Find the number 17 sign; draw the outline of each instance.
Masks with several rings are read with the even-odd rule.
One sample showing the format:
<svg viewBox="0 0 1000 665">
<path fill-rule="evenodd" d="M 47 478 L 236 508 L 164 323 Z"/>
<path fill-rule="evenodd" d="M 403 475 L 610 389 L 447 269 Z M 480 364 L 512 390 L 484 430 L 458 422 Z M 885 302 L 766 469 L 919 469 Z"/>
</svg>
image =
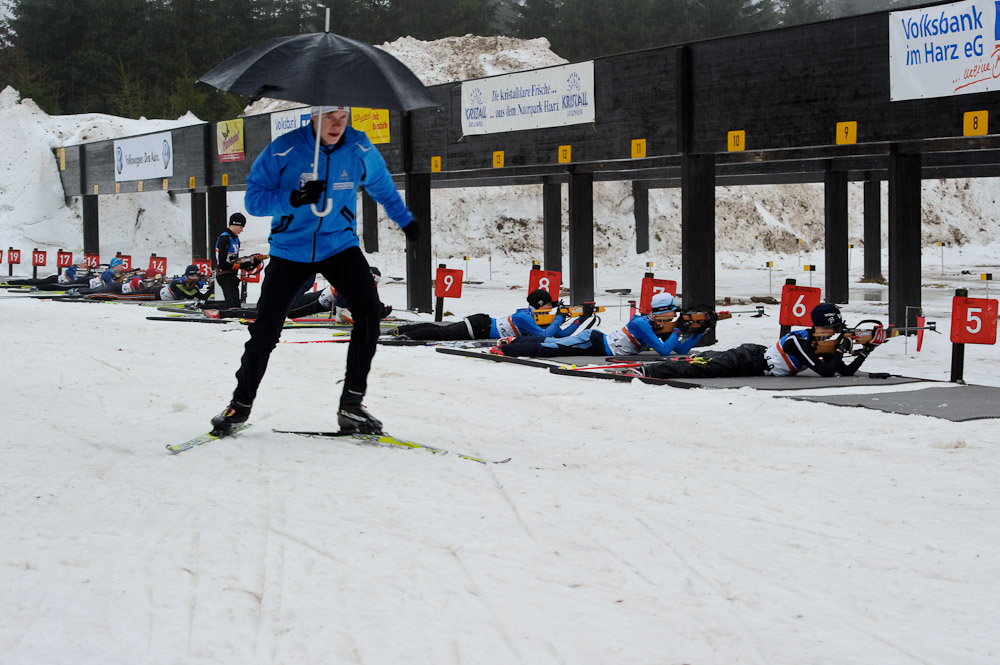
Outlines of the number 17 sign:
<svg viewBox="0 0 1000 665">
<path fill-rule="evenodd" d="M 441 267 L 436 270 L 435 283 L 435 297 L 440 298 L 457 298 L 461 297 L 462 287 L 463 271 L 459 269 L 448 269 Z"/>
</svg>

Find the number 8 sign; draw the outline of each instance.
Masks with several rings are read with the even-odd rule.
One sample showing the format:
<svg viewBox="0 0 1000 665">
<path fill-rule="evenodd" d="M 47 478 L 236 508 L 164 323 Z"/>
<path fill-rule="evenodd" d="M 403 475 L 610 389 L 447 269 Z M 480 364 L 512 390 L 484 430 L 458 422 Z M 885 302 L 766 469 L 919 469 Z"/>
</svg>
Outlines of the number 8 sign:
<svg viewBox="0 0 1000 665">
<path fill-rule="evenodd" d="M 985 344 L 991 345 L 996 343 L 997 333 L 998 301 L 990 299 L 955 297 L 953 303 L 951 325 L 951 343 L 960 343 Z"/>
<path fill-rule="evenodd" d="M 463 271 L 458 269 L 448 269 L 439 267 L 436 272 L 435 281 L 435 297 L 440 298 L 461 298 Z"/>
<path fill-rule="evenodd" d="M 547 291 L 555 302 L 559 299 L 561 284 L 561 272 L 557 271 L 534 270 L 534 269 L 530 271 L 529 278 L 528 293 L 540 289 Z"/>
<path fill-rule="evenodd" d="M 813 287 L 805 287 L 787 284 L 782 288 L 779 324 L 783 326 L 812 326 L 811 311 L 821 300 L 821 289 Z"/>
</svg>

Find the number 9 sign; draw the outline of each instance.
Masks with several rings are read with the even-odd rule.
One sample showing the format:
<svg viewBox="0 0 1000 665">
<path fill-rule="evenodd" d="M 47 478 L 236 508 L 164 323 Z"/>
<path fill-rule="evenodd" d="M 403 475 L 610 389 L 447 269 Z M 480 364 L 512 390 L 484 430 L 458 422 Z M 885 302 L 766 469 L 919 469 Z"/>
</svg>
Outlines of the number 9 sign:
<svg viewBox="0 0 1000 665">
<path fill-rule="evenodd" d="M 787 284 L 783 286 L 781 297 L 781 303 L 779 315 L 779 324 L 783 326 L 803 326 L 808 327 L 812 326 L 811 313 L 812 309 L 821 302 L 821 289 L 813 287 L 805 287 Z"/>
<path fill-rule="evenodd" d="M 997 333 L 998 301 L 991 299 L 955 297 L 953 301 L 950 338 L 952 343 L 966 343 L 991 345 L 996 343 Z"/>
<path fill-rule="evenodd" d="M 448 269 L 439 267 L 436 272 L 435 281 L 435 297 L 440 298 L 461 298 L 463 271 L 458 269 Z"/>
</svg>

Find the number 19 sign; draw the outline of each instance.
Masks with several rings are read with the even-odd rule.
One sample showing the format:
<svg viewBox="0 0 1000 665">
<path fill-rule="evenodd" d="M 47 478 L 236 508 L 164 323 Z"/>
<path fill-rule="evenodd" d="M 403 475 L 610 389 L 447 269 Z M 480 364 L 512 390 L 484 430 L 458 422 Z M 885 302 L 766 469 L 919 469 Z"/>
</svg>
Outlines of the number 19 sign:
<svg viewBox="0 0 1000 665">
<path fill-rule="evenodd" d="M 461 297 L 462 287 L 463 271 L 458 269 L 448 269 L 439 267 L 436 272 L 435 281 L 435 297 L 440 298 L 457 298 Z"/>
<path fill-rule="evenodd" d="M 998 301 L 993 299 L 954 297 L 953 302 L 951 328 L 951 342 L 958 344 L 966 343 L 991 345 L 996 343 L 997 335 L 998 309 Z"/>
</svg>

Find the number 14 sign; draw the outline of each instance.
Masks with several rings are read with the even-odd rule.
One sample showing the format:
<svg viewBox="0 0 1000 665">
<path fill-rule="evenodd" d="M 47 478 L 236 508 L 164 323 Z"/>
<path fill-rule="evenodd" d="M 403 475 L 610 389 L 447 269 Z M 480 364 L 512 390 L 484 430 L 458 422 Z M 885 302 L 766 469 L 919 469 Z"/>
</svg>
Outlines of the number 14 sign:
<svg viewBox="0 0 1000 665">
<path fill-rule="evenodd" d="M 991 345 L 996 343 L 997 335 L 998 309 L 998 301 L 991 299 L 956 297 L 953 300 L 951 327 L 951 343 L 961 343 L 984 344 Z"/>
</svg>

